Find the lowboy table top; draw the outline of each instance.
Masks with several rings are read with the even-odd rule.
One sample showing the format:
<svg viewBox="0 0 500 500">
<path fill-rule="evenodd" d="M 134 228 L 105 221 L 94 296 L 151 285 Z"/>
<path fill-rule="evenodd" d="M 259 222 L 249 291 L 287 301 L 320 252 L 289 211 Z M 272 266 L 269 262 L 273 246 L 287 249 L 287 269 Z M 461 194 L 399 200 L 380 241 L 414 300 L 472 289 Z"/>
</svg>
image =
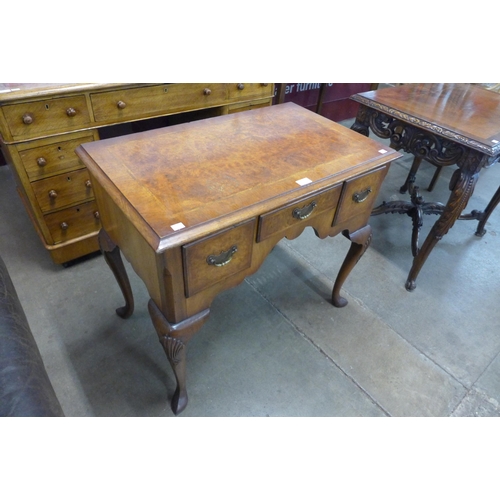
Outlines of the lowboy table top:
<svg viewBox="0 0 500 500">
<path fill-rule="evenodd" d="M 264 211 L 297 198 L 302 192 L 306 194 L 334 183 L 337 177 L 339 182 L 375 166 L 389 162 L 400 155 L 376 142 L 356 134 L 342 126 L 292 103 L 288 103 L 243 113 L 239 113 L 82 145 L 79 149 L 79 154 L 95 177 L 117 204 L 123 204 L 123 199 L 127 200 L 133 212 L 130 216 L 136 227 L 155 250 L 160 251 L 212 233 L 220 227 L 258 215 Z"/>
<path fill-rule="evenodd" d="M 376 109 L 388 115 L 415 125 L 493 156 L 500 152 L 500 94 L 472 84 L 448 83 L 434 83 L 432 84 L 410 84 L 363 93 L 350 97 L 355 101 Z"/>
</svg>

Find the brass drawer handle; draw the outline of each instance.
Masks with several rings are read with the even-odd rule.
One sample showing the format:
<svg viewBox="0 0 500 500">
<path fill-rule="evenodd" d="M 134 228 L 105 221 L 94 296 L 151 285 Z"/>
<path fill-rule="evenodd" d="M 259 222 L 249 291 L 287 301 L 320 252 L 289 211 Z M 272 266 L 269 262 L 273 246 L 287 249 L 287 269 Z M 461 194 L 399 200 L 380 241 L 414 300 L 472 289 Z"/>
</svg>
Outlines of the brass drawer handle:
<svg viewBox="0 0 500 500">
<path fill-rule="evenodd" d="M 245 87 L 246 86 L 242 83 L 238 83 L 237 86 L 238 90 L 243 90 Z"/>
<path fill-rule="evenodd" d="M 76 115 L 77 113 L 75 109 L 71 107 L 66 110 L 66 113 L 68 117 L 72 117 Z"/>
<path fill-rule="evenodd" d="M 363 191 L 354 193 L 352 197 L 352 200 L 356 203 L 360 203 L 364 202 L 372 191 L 371 187 L 369 187 Z"/>
<path fill-rule="evenodd" d="M 47 162 L 47 160 L 43 157 L 38 157 L 36 161 L 39 167 L 43 167 L 46 166 Z"/>
<path fill-rule="evenodd" d="M 117 107 L 120 109 L 124 109 L 126 107 L 126 103 L 125 102 L 120 100 L 120 101 L 117 102 Z"/>
<path fill-rule="evenodd" d="M 34 119 L 32 114 L 31 113 L 27 113 L 23 115 L 22 120 L 24 124 L 29 125 L 33 123 Z"/>
<path fill-rule="evenodd" d="M 295 208 L 292 212 L 292 216 L 297 219 L 299 220 L 303 220 L 307 218 L 312 214 L 314 210 L 317 205 L 317 201 L 312 201 L 311 203 L 301 208 Z"/>
<path fill-rule="evenodd" d="M 60 225 L 60 226 L 63 231 L 67 230 L 69 226 L 66 222 L 62 222 Z"/>
<path fill-rule="evenodd" d="M 203 92 L 204 95 L 207 96 L 211 94 L 211 89 L 207 88 L 205 88 Z"/>
<path fill-rule="evenodd" d="M 100 215 L 99 211 L 95 211 L 93 215 L 94 215 L 95 219 L 99 220 L 100 219 Z"/>
<path fill-rule="evenodd" d="M 218 256 L 213 255 L 209 255 L 206 260 L 209 265 L 213 265 L 217 267 L 221 267 L 227 265 L 231 261 L 233 256 L 237 251 L 237 245 L 233 245 L 230 249 L 226 251 L 222 251 L 220 255 Z"/>
<path fill-rule="evenodd" d="M 87 188 L 91 188 L 92 186 L 92 184 L 90 180 L 86 180 L 85 183 L 85 187 Z"/>
<path fill-rule="evenodd" d="M 53 190 L 50 190 L 48 194 L 51 199 L 54 199 L 58 197 L 56 196 L 58 196 L 56 191 L 52 189 Z"/>
</svg>

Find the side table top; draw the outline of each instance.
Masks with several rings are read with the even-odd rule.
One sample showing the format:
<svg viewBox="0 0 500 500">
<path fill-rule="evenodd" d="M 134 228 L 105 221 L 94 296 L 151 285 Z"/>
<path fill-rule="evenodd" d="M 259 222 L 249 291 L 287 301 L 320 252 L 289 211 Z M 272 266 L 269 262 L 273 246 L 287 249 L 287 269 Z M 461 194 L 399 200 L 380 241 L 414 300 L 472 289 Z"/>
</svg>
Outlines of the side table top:
<svg viewBox="0 0 500 500">
<path fill-rule="evenodd" d="M 500 94 L 473 84 L 451 83 L 436 83 L 432 84 L 409 84 L 357 94 L 350 98 L 369 107 L 377 109 L 383 113 L 429 130 L 437 134 L 486 153 L 491 156 L 495 155 L 500 152 Z"/>
<path fill-rule="evenodd" d="M 129 214 L 131 221 L 157 251 L 190 241 L 232 224 L 260 214 L 275 207 L 389 162 L 402 155 L 393 150 L 293 103 L 282 104 L 84 144 L 77 149 L 77 154 L 109 196 Z"/>
</svg>

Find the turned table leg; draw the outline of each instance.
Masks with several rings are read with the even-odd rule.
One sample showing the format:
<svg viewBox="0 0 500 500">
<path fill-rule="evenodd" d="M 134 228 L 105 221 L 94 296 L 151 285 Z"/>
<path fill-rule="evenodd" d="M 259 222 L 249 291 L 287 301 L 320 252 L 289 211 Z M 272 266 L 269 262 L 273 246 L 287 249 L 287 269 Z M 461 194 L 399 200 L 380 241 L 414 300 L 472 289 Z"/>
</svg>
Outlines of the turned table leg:
<svg viewBox="0 0 500 500">
<path fill-rule="evenodd" d="M 125 299 L 125 306 L 116 309 L 117 315 L 125 319 L 132 315 L 134 308 L 134 302 L 133 295 L 127 273 L 122 260 L 119 247 L 114 243 L 104 229 L 101 229 L 98 235 L 98 240 L 99 246 L 106 262 L 112 271 L 117 281 Z"/>
<path fill-rule="evenodd" d="M 186 408 L 188 401 L 186 386 L 186 350 L 187 344 L 192 337 L 199 329 L 208 318 L 210 310 L 207 309 L 185 320 L 175 324 L 169 323 L 154 301 L 150 299 L 148 305 L 148 309 L 154 326 L 175 375 L 177 386 L 171 402 L 172 411 L 177 415 Z"/>
<path fill-rule="evenodd" d="M 403 194 L 407 192 L 411 186 L 415 183 L 417 173 L 422 161 L 422 157 L 415 156 L 409 173 L 406 179 L 404 184 L 401 186 L 399 191 Z"/>
<path fill-rule="evenodd" d="M 484 228 L 488 219 L 495 209 L 500 202 L 500 187 L 499 187 L 484 211 L 481 215 L 481 218 L 476 230 L 475 235 L 481 237 L 487 232 Z"/>
<path fill-rule="evenodd" d="M 348 301 L 344 298 L 340 296 L 340 291 L 346 279 L 354 267 L 371 243 L 372 235 L 372 228 L 368 225 L 353 233 L 343 232 L 344 235 L 351 241 L 351 245 L 344 261 L 340 269 L 332 291 L 332 302 L 335 307 L 343 307 L 347 305 Z"/>
</svg>

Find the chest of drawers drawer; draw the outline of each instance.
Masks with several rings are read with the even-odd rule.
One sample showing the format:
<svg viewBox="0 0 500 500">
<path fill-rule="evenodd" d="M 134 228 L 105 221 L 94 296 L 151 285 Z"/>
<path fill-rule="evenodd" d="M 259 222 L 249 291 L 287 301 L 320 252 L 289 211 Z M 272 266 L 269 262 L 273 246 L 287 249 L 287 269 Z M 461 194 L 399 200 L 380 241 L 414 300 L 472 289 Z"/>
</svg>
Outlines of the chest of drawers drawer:
<svg viewBox="0 0 500 500">
<path fill-rule="evenodd" d="M 389 167 L 385 166 L 376 170 L 350 180 L 345 183 L 339 208 L 336 215 L 335 224 L 341 223 L 362 213 L 368 212 L 374 204 L 377 194 Z"/>
<path fill-rule="evenodd" d="M 32 183 L 33 190 L 39 204 L 41 210 L 45 213 L 57 210 L 61 208 L 81 202 L 89 200 L 93 198 L 93 192 L 87 169 L 85 168 L 73 172 L 62 174 L 45 179 L 40 180 Z"/>
<path fill-rule="evenodd" d="M 54 244 L 62 243 L 69 240 L 83 236 L 90 233 L 100 230 L 100 218 L 96 203 L 93 199 L 92 201 L 88 202 L 45 215 L 44 218 L 53 240 Z"/>
<path fill-rule="evenodd" d="M 257 99 L 261 98 L 272 97 L 274 89 L 272 85 L 263 83 L 232 83 L 228 85 L 228 97 L 230 101 L 234 101 L 250 99 Z"/>
<path fill-rule="evenodd" d="M 96 122 L 108 122 L 112 121 L 119 122 L 144 117 L 197 109 L 220 105 L 225 103 L 227 99 L 225 84 L 205 84 L 192 84 L 188 86 L 180 84 L 168 84 L 91 94 L 92 105 Z"/>
<path fill-rule="evenodd" d="M 14 140 L 22 140 L 47 136 L 53 133 L 57 133 L 75 130 L 87 127 L 90 123 L 90 118 L 85 96 L 74 96 L 8 105 L 4 106 L 2 110 L 12 136 Z"/>
<path fill-rule="evenodd" d="M 185 282 L 185 291 L 186 297 L 190 297 L 206 288 L 250 267 L 251 263 L 255 223 L 253 219 L 229 229 L 183 246 L 182 250 Z"/>
<path fill-rule="evenodd" d="M 75 148 L 83 143 L 93 141 L 93 135 L 83 136 L 76 134 L 76 138 L 69 140 L 57 142 L 42 146 L 20 151 L 20 156 L 27 174 L 30 181 L 34 181 L 60 173 L 78 169 L 83 167 L 75 153 Z"/>
<path fill-rule="evenodd" d="M 267 213 L 259 217 L 259 221 L 257 241 L 262 241 L 271 236 L 278 233 L 282 233 L 293 226 L 306 226 L 315 216 L 330 210 L 332 211 L 332 223 L 335 209 L 336 209 L 342 188 L 342 184 L 327 189 L 275 210 Z"/>
</svg>

